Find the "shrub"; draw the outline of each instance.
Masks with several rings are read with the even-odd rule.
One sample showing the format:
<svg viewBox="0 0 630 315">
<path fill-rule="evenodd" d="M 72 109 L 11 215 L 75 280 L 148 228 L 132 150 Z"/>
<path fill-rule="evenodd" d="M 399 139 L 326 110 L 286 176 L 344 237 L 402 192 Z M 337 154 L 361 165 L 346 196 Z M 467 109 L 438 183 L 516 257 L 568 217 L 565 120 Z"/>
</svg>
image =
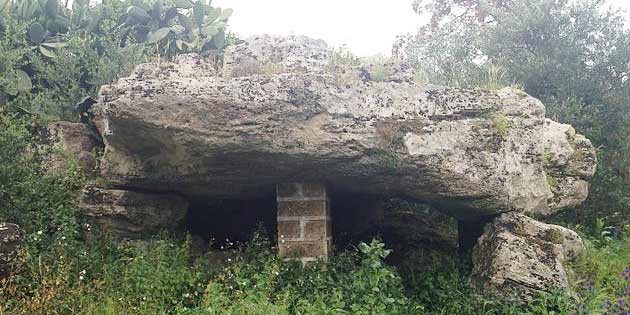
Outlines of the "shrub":
<svg viewBox="0 0 630 315">
<path fill-rule="evenodd" d="M 76 239 L 78 235 L 78 225 L 75 214 L 73 201 L 76 193 L 82 182 L 79 170 L 75 163 L 69 163 L 69 168 L 61 173 L 53 173 L 47 172 L 42 168 L 41 159 L 46 152 L 42 152 L 35 144 L 34 136 L 28 128 L 33 126 L 24 119 L 14 117 L 6 113 L 0 107 L 0 221 L 18 223 L 29 235 L 28 240 L 44 241 L 45 245 L 59 237 Z"/>
</svg>

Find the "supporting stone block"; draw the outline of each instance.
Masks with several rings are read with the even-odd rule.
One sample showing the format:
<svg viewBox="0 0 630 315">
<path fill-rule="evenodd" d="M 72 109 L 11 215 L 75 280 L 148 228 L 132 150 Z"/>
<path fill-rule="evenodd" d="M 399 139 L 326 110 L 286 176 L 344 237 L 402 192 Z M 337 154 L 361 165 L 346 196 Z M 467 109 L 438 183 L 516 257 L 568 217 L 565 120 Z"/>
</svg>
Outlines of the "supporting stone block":
<svg viewBox="0 0 630 315">
<path fill-rule="evenodd" d="M 332 239 L 329 203 L 326 186 L 316 183 L 289 183 L 277 185 L 278 243 L 280 256 L 289 259 L 299 259 L 304 264 L 318 260 L 326 260 L 331 249 Z"/>
</svg>

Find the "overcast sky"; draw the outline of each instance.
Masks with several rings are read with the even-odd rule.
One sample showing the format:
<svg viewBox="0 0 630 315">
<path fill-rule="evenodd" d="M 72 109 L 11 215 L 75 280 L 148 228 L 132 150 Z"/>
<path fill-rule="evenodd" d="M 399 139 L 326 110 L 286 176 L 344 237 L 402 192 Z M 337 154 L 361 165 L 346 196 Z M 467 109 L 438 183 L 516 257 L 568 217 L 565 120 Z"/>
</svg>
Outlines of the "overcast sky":
<svg viewBox="0 0 630 315">
<path fill-rule="evenodd" d="M 213 0 L 212 5 L 224 8 L 234 8 L 234 13 L 229 22 L 230 28 L 243 37 L 261 33 L 276 34 L 303 34 L 313 37 L 326 40 L 329 44 L 336 46 L 344 44 L 357 55 L 368 56 L 381 53 L 386 55 L 390 54 L 392 43 L 397 35 L 415 31 L 423 20 L 414 13 L 411 7 L 411 0 L 246 0 Z M 615 6 L 630 9 L 630 0 L 610 0 Z"/>
</svg>

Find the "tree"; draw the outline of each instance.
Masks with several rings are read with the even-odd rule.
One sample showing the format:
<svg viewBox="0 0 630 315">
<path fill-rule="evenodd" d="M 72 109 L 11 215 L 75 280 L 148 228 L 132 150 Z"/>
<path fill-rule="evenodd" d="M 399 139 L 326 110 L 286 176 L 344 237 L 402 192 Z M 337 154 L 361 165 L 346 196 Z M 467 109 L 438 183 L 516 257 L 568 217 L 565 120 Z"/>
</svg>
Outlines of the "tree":
<svg viewBox="0 0 630 315">
<path fill-rule="evenodd" d="M 393 52 L 405 57 L 432 82 L 447 85 L 469 87 L 494 87 L 498 85 L 519 84 L 528 93 L 542 100 L 547 106 L 548 115 L 562 122 L 569 123 L 585 134 L 599 147 L 599 166 L 586 208 L 609 212 L 609 219 L 621 224 L 628 224 L 630 215 L 630 142 L 626 135 L 630 130 L 630 33 L 625 26 L 626 21 L 621 11 L 607 8 L 606 0 L 415 0 L 414 7 L 417 13 L 431 16 L 431 21 L 414 36 L 401 37 Z M 595 211 L 580 211 L 584 215 L 597 215 Z"/>
</svg>

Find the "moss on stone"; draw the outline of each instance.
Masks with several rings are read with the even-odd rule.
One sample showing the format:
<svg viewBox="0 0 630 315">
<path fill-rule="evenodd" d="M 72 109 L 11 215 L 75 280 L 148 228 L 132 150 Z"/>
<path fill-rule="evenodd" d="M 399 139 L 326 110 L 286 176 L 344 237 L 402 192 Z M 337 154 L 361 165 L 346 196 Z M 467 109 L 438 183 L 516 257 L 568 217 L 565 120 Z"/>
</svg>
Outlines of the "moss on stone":
<svg viewBox="0 0 630 315">
<path fill-rule="evenodd" d="M 575 147 L 575 140 L 576 132 L 574 128 L 573 127 L 569 127 L 569 128 L 565 133 L 567 137 L 567 141 L 569 142 L 572 147 Z"/>
<path fill-rule="evenodd" d="M 545 148 L 543 154 L 543 168 L 545 171 L 549 169 L 551 165 L 551 154 L 547 148 Z"/>
<path fill-rule="evenodd" d="M 495 129 L 496 134 L 502 137 L 508 136 L 507 135 L 509 130 L 512 126 L 512 122 L 503 114 L 497 113 L 492 117 L 492 121 Z"/>
<path fill-rule="evenodd" d="M 548 184 L 552 190 L 558 187 L 559 185 L 558 179 L 553 176 L 549 174 L 545 174 L 546 178 Z"/>
<path fill-rule="evenodd" d="M 555 229 L 552 229 L 548 231 L 548 237 L 549 241 L 555 244 L 560 244 L 564 243 L 565 239 L 563 234 L 559 231 Z"/>
</svg>

